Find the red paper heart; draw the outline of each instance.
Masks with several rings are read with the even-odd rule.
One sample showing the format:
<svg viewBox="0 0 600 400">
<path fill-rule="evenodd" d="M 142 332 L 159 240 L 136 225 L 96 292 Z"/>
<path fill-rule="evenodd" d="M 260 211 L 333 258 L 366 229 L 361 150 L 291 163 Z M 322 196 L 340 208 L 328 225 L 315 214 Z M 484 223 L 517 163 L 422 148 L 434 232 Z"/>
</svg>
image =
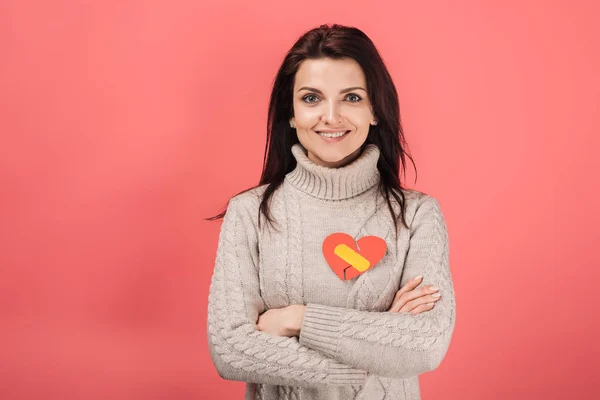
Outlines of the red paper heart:
<svg viewBox="0 0 600 400">
<path fill-rule="evenodd" d="M 365 236 L 361 238 L 355 243 L 354 239 L 349 234 L 338 232 L 327 236 L 323 242 L 322 248 L 325 259 L 336 275 L 343 280 L 349 280 L 360 275 L 370 269 L 383 258 L 386 252 L 386 244 L 385 240 L 376 236 Z M 368 261 L 369 265 L 364 271 L 361 271 L 335 253 L 336 247 L 340 245 L 344 245 Z"/>
</svg>

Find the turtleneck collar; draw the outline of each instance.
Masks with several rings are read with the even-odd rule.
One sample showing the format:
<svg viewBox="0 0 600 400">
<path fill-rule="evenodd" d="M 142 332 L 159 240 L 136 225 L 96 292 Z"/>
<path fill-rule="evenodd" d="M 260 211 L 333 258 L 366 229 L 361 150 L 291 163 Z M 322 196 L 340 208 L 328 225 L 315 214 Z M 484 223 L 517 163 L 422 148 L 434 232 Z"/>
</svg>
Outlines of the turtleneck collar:
<svg viewBox="0 0 600 400">
<path fill-rule="evenodd" d="M 331 168 L 318 165 L 309 159 L 304 148 L 299 142 L 292 146 L 291 151 L 297 162 L 296 168 L 285 176 L 289 183 L 298 189 L 314 197 L 326 200 L 342 200 L 356 196 L 366 191 L 379 182 L 380 174 L 377 168 L 377 164 L 380 155 L 380 151 L 377 145 L 371 143 L 367 145 L 359 156 L 350 163 L 338 168 Z"/>
</svg>

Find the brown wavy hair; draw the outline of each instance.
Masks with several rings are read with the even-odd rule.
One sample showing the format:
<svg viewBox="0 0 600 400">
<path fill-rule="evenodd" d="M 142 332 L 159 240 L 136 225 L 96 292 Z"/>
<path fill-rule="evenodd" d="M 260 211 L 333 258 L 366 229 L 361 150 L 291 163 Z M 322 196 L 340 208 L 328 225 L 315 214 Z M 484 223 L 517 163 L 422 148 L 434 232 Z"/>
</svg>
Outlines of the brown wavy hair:
<svg viewBox="0 0 600 400">
<path fill-rule="evenodd" d="M 406 163 L 405 156 L 409 158 L 416 170 L 416 165 L 408 152 L 401 123 L 398 97 L 396 89 L 388 70 L 374 44 L 367 35 L 357 28 L 336 24 L 330 25 L 324 24 L 303 34 L 287 53 L 275 77 L 269 103 L 268 113 L 267 136 L 262 173 L 259 184 L 236 194 L 233 197 L 268 183 L 259 207 L 259 228 L 261 211 L 269 223 L 273 222 L 269 212 L 268 200 L 284 180 L 285 176 L 295 168 L 296 162 L 291 151 L 292 146 L 300 141 L 288 122 L 293 115 L 293 90 L 295 75 L 303 60 L 327 58 L 335 59 L 350 58 L 356 60 L 361 67 L 366 79 L 368 95 L 378 121 L 378 125 L 370 125 L 368 136 L 361 148 L 361 153 L 369 142 L 375 144 L 380 148 L 380 156 L 377 165 L 381 177 L 378 189 L 387 201 L 397 234 L 398 229 L 397 220 L 390 198 L 391 195 L 400 206 L 400 218 L 403 225 L 408 228 L 405 217 L 406 206 L 402 183 L 399 174 L 399 161 L 406 178 Z M 205 220 L 216 220 L 224 217 L 226 210 L 219 214 Z"/>
</svg>

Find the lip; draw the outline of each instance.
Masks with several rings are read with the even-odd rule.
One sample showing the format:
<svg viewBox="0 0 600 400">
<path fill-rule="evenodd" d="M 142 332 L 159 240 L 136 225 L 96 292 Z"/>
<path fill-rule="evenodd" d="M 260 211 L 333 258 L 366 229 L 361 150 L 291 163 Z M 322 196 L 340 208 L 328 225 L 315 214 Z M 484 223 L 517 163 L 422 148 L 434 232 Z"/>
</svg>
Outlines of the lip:
<svg viewBox="0 0 600 400">
<path fill-rule="evenodd" d="M 347 130 L 345 134 L 339 137 L 336 137 L 330 138 L 319 135 L 319 138 L 328 143 L 336 143 L 341 141 L 345 139 L 352 131 L 353 130 Z"/>
<path fill-rule="evenodd" d="M 339 129 L 323 129 L 315 130 L 315 132 L 330 133 L 336 133 L 342 131 L 347 132 L 351 130 L 349 129 L 345 129 L 341 128 Z"/>
</svg>

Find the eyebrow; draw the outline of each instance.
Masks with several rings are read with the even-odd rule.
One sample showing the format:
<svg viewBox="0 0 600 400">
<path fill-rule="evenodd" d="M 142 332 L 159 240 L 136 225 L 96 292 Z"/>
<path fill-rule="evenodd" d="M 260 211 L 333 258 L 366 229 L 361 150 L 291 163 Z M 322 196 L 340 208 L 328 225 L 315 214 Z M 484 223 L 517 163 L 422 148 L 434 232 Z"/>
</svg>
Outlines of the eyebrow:
<svg viewBox="0 0 600 400">
<path fill-rule="evenodd" d="M 340 93 L 341 94 L 349 92 L 353 90 L 362 90 L 366 92 L 366 89 L 357 86 L 355 87 L 351 87 L 341 90 Z M 299 93 L 302 90 L 306 90 L 313 91 L 322 95 L 324 93 L 320 90 L 315 88 L 304 86 L 299 89 L 298 90 Z"/>
</svg>

